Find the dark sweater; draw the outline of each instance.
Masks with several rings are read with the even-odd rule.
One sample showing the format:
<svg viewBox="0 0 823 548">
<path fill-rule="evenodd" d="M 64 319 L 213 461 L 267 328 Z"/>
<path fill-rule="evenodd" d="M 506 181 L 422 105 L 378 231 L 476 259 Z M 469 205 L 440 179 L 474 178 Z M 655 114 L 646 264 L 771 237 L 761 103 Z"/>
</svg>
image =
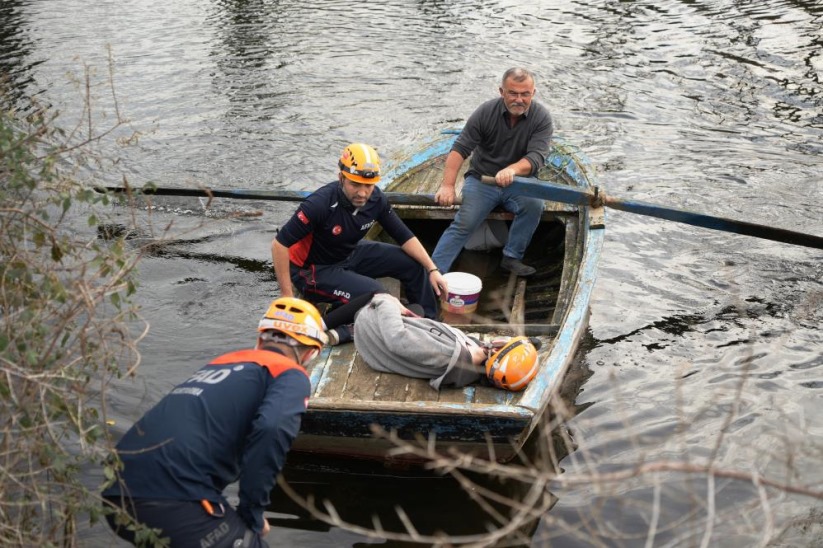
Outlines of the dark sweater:
<svg viewBox="0 0 823 548">
<path fill-rule="evenodd" d="M 471 155 L 470 166 L 467 173 L 478 177 L 485 175 L 493 176 L 502 169 L 526 157 L 532 166 L 531 176 L 543 165 L 550 149 L 550 142 L 553 131 L 553 123 L 547 108 L 536 102 L 532 102 L 526 114 L 513 128 L 509 128 L 507 111 L 502 97 L 482 103 L 470 116 L 452 148 L 465 158 Z"/>
</svg>

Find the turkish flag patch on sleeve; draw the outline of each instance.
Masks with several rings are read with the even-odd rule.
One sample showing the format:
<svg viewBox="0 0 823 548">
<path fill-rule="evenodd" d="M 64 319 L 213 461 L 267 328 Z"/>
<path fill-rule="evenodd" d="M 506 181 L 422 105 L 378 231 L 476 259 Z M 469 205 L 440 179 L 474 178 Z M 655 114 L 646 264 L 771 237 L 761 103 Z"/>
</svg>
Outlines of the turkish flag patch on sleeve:
<svg viewBox="0 0 823 548">
<path fill-rule="evenodd" d="M 298 210 L 297 215 L 298 219 L 304 224 L 309 224 L 309 220 L 306 216 L 302 210 Z"/>
</svg>

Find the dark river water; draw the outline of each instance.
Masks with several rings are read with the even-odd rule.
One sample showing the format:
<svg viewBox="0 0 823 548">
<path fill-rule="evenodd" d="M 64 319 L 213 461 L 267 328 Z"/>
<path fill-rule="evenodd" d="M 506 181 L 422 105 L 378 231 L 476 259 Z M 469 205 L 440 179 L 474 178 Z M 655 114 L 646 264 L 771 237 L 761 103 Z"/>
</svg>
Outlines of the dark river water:
<svg viewBox="0 0 823 548">
<path fill-rule="evenodd" d="M 61 111 L 60 124 L 70 129 L 83 119 L 82 77 L 90 74 L 94 126 L 102 130 L 113 124 L 115 105 L 126 119 L 97 149 L 120 163 L 95 175 L 107 181 L 259 189 L 312 189 L 334 177 L 338 152 L 351 141 L 371 142 L 389 164 L 421 139 L 462 124 L 476 105 L 495 94 L 504 69 L 523 64 L 537 72 L 538 97 L 553 113 L 558 133 L 582 148 L 597 169 L 601 184 L 610 194 L 823 236 L 823 3 L 797 0 L 733 1 L 623 1 L 429 0 L 358 3 L 336 1 L 194 0 L 156 1 L 4 0 L 0 5 L 0 72 L 7 72 L 14 97 L 34 96 Z M 822 491 L 823 469 L 823 252 L 610 211 L 587 339 L 580 356 L 583 384 L 575 400 L 580 413 L 567 425 L 579 447 L 562 461 L 564 471 L 550 487 L 558 502 L 528 534 L 533 546 L 811 546 L 823 544 L 823 501 L 756 484 L 751 477 Z M 150 327 L 137 380 L 119 383 L 112 397 L 117 428 L 123 429 L 190 372 L 218 353 L 252 344 L 257 317 L 278 291 L 270 265 L 269 242 L 295 205 L 221 200 L 205 213 L 200 200 L 179 198 L 158 201 L 146 217 L 158 232 L 172 221 L 177 241 L 144 258 L 139 299 Z M 482 519 L 461 512 L 460 488 L 444 481 L 374 479 L 362 474 L 319 474 L 304 480 L 326 486 L 344 514 L 364 514 L 402 502 L 425 523 L 444 517 L 446 531 L 483 531 Z M 270 544 L 280 546 L 356 546 L 388 543 L 285 512 L 274 512 Z M 107 531 L 98 527 L 84 535 L 89 546 L 111 544 Z M 666 470 L 672 464 L 715 469 L 716 475 Z M 613 483 L 596 474 L 626 474 Z"/>
</svg>

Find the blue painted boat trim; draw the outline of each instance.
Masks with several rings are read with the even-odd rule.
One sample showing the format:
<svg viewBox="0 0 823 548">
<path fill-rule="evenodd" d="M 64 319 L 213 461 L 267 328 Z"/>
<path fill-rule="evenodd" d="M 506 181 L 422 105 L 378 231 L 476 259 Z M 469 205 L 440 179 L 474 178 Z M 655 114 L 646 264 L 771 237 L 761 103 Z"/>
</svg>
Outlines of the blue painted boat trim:
<svg viewBox="0 0 823 548">
<path fill-rule="evenodd" d="M 588 323 L 589 306 L 596 278 L 599 255 L 603 244 L 605 232 L 600 229 L 591 229 L 588 234 L 585 249 L 585 256 L 581 264 L 577 287 L 573 300 L 566 317 L 562 323 L 563 329 L 558 333 L 554 347 L 540 369 L 539 375 L 529 385 L 518 404 L 528 408 L 536 415 L 542 414 L 549 401 L 544 395 L 554 393 L 575 353 L 577 345 Z"/>
<path fill-rule="evenodd" d="M 410 157 L 397 165 L 392 167 L 381 177 L 380 188 L 384 189 L 398 177 L 413 168 L 424 163 L 432 158 L 448 153 L 457 137 L 460 131 L 456 129 L 457 133 L 441 133 L 441 136 L 430 138 L 426 147 L 415 153 Z"/>
<path fill-rule="evenodd" d="M 540 369 L 540 373 L 529 385 L 520 400 L 519 405 L 529 408 L 537 417 L 541 417 L 551 399 L 545 396 L 555 394 L 569 365 L 573 359 L 579 342 L 588 324 L 589 307 L 596 278 L 600 255 L 605 237 L 605 232 L 600 228 L 589 228 L 591 210 L 587 207 L 580 207 L 582 229 L 587 234 L 574 295 L 566 316 L 560 323 L 562 327 L 558 333 L 552 350 Z M 556 139 L 555 149 L 545 163 L 555 169 L 561 170 L 578 183 L 580 189 L 589 190 L 594 188 L 596 181 L 595 172 L 588 158 L 572 145 L 561 139 Z"/>
</svg>

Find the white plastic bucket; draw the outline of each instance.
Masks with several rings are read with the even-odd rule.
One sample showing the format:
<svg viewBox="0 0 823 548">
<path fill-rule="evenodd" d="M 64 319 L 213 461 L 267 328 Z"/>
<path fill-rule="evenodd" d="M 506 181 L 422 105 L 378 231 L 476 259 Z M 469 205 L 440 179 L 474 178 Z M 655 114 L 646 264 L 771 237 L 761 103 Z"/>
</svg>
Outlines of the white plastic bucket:
<svg viewBox="0 0 823 548">
<path fill-rule="evenodd" d="M 453 314 L 469 314 L 476 310 L 482 288 L 482 282 L 480 278 L 472 274 L 461 272 L 450 272 L 444 275 L 448 285 L 448 294 L 443 301 L 443 305 L 444 311 Z"/>
</svg>

